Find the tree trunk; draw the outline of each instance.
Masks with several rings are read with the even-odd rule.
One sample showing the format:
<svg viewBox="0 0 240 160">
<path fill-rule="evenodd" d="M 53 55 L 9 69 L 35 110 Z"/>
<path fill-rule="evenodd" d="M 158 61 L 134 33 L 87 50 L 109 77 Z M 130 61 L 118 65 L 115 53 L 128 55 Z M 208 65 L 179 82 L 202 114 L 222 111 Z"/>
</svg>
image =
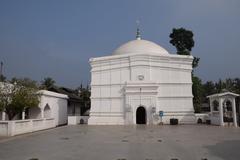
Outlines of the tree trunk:
<svg viewBox="0 0 240 160">
<path fill-rule="evenodd" d="M 9 120 L 13 120 L 13 118 L 18 114 L 7 110 L 6 109 L 6 113 L 7 115 Z"/>
</svg>

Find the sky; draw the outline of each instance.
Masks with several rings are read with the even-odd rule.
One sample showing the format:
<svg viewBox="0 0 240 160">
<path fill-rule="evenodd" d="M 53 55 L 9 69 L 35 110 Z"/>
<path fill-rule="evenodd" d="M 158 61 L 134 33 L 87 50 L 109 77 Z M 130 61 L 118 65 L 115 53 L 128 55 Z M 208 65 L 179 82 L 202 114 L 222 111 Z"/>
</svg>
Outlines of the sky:
<svg viewBox="0 0 240 160">
<path fill-rule="evenodd" d="M 135 39 L 136 29 L 136 20 L 140 20 L 141 38 L 152 41 L 160 45 L 172 54 L 176 54 L 176 48 L 169 43 L 169 35 L 173 28 L 183 27 L 194 32 L 194 37 L 195 45 L 192 51 L 192 55 L 200 58 L 199 67 L 194 71 L 196 75 L 200 77 L 203 82 L 210 81 L 217 81 L 220 79 L 240 77 L 240 53 L 239 49 L 240 45 L 240 0 L 136 0 L 67 0 L 0 0 L 0 59 L 4 64 L 4 75 L 9 79 L 16 77 L 20 78 L 27 77 L 39 82 L 46 77 L 51 77 L 56 81 L 57 85 L 73 88 L 79 87 L 82 82 L 85 86 L 90 83 L 90 71 L 89 58 L 110 55 L 119 46 L 128 41 Z"/>
</svg>

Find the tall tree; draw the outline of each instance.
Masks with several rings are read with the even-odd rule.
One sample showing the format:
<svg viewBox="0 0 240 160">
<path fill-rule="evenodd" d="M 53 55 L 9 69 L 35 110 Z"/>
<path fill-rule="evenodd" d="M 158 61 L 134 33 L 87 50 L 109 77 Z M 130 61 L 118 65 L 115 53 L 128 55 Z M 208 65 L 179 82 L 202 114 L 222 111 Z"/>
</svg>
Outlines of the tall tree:
<svg viewBox="0 0 240 160">
<path fill-rule="evenodd" d="M 91 93 L 88 85 L 85 87 L 84 88 L 82 84 L 81 83 L 80 87 L 79 87 L 75 90 L 78 96 L 80 96 L 81 101 L 81 105 L 83 106 L 81 109 L 81 113 L 85 113 L 88 109 L 90 109 L 91 104 L 91 100 L 90 99 Z"/>
<path fill-rule="evenodd" d="M 6 78 L 3 74 L 3 62 L 1 60 L 0 65 L 0 82 L 5 82 L 6 80 Z"/>
<path fill-rule="evenodd" d="M 6 107 L 10 103 L 9 100 L 9 95 L 11 91 L 12 85 L 10 85 L 6 83 L 0 83 L 0 111 L 4 111 Z"/>
<path fill-rule="evenodd" d="M 10 81 L 10 83 L 19 85 L 20 86 L 24 86 L 29 88 L 33 88 L 37 89 L 38 87 L 38 83 L 35 81 L 29 78 L 24 77 L 26 78 L 19 78 L 13 77 Z"/>
<path fill-rule="evenodd" d="M 227 78 L 225 81 L 225 86 L 228 91 L 234 92 L 234 80 L 230 79 L 232 78 Z"/>
<path fill-rule="evenodd" d="M 216 92 L 218 93 L 222 92 L 223 89 L 226 89 L 226 85 L 225 82 L 220 79 L 219 80 L 219 81 L 215 83 Z"/>
<path fill-rule="evenodd" d="M 201 106 L 203 99 L 203 88 L 202 84 L 201 79 L 196 76 L 193 76 L 192 79 L 193 83 L 192 90 L 194 96 L 193 101 L 195 113 L 200 113 L 201 111 Z"/>
<path fill-rule="evenodd" d="M 170 43 L 174 46 L 176 47 L 177 53 L 177 54 L 182 55 L 191 55 L 192 48 L 193 48 L 195 43 L 193 37 L 194 36 L 193 32 L 184 28 L 177 28 L 179 29 L 173 28 L 172 33 L 168 36 L 171 38 Z M 193 103 L 195 111 L 196 112 L 200 112 L 201 110 L 201 106 L 203 98 L 202 97 L 203 90 L 201 80 L 196 75 L 195 77 L 192 71 L 192 81 L 193 83 L 192 90 L 194 98 L 193 99 Z M 192 64 L 192 67 L 195 68 L 197 67 L 199 62 L 200 58 L 194 57 Z"/>
<path fill-rule="evenodd" d="M 211 81 L 207 81 L 204 85 L 203 83 L 204 95 L 205 96 L 206 96 L 216 93 L 215 84 Z"/>
<path fill-rule="evenodd" d="M 171 44 L 176 47 L 177 51 L 177 54 L 184 55 L 190 55 L 190 53 L 192 49 L 193 46 L 194 48 L 194 42 L 193 37 L 194 33 L 193 35 L 192 31 L 187 30 L 183 28 L 177 28 L 179 29 L 173 28 L 172 33 L 170 35 L 171 40 L 170 41 Z"/>
<path fill-rule="evenodd" d="M 0 82 L 5 82 L 6 81 L 6 77 L 4 75 L 0 75 Z"/>
<path fill-rule="evenodd" d="M 195 43 L 193 37 L 194 36 L 193 32 L 184 28 L 177 28 L 179 29 L 173 28 L 172 32 L 169 37 L 171 38 L 170 43 L 174 46 L 175 46 L 177 50 L 177 54 L 182 55 L 190 55 Z M 200 58 L 194 57 L 193 63 L 192 64 L 193 68 L 196 68 L 198 65 Z"/>
<path fill-rule="evenodd" d="M 203 87 L 203 92 L 202 96 L 204 96 L 202 98 L 204 103 L 208 103 L 208 98 L 206 97 L 212 94 L 216 93 L 215 85 L 214 82 L 210 81 L 208 81 L 202 85 Z"/>
<path fill-rule="evenodd" d="M 236 78 L 232 81 L 234 81 L 234 91 L 238 94 L 240 94 L 240 78 Z"/>
<path fill-rule="evenodd" d="M 41 83 L 42 88 L 47 89 L 48 89 L 54 86 L 55 84 L 55 79 L 54 81 L 51 77 L 48 77 L 44 78 L 44 79 Z"/>
</svg>

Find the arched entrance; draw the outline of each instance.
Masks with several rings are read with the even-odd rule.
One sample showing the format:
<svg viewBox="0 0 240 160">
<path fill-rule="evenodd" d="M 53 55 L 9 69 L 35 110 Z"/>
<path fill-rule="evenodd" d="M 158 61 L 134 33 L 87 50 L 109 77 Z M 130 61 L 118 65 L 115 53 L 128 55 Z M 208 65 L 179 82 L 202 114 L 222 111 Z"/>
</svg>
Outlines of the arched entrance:
<svg viewBox="0 0 240 160">
<path fill-rule="evenodd" d="M 143 106 L 139 106 L 137 109 L 136 114 L 136 124 L 146 124 L 146 111 L 144 107 Z"/>
<path fill-rule="evenodd" d="M 232 104 L 230 100 L 226 99 L 223 103 L 223 121 L 225 122 L 229 122 L 227 123 L 233 122 L 233 115 L 232 110 L 233 112 L 232 105 Z"/>
<path fill-rule="evenodd" d="M 51 118 L 51 110 L 48 104 L 47 103 L 44 109 L 44 118 Z"/>
</svg>

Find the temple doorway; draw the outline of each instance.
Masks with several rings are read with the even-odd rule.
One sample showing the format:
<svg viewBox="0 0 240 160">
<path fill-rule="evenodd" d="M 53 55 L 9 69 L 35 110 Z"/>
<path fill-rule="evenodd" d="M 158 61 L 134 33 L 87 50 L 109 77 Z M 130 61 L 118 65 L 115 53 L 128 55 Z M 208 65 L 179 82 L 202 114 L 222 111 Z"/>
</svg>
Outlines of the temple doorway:
<svg viewBox="0 0 240 160">
<path fill-rule="evenodd" d="M 136 124 L 146 124 L 146 111 L 144 107 L 143 106 L 139 106 L 137 109 L 136 114 Z"/>
</svg>

